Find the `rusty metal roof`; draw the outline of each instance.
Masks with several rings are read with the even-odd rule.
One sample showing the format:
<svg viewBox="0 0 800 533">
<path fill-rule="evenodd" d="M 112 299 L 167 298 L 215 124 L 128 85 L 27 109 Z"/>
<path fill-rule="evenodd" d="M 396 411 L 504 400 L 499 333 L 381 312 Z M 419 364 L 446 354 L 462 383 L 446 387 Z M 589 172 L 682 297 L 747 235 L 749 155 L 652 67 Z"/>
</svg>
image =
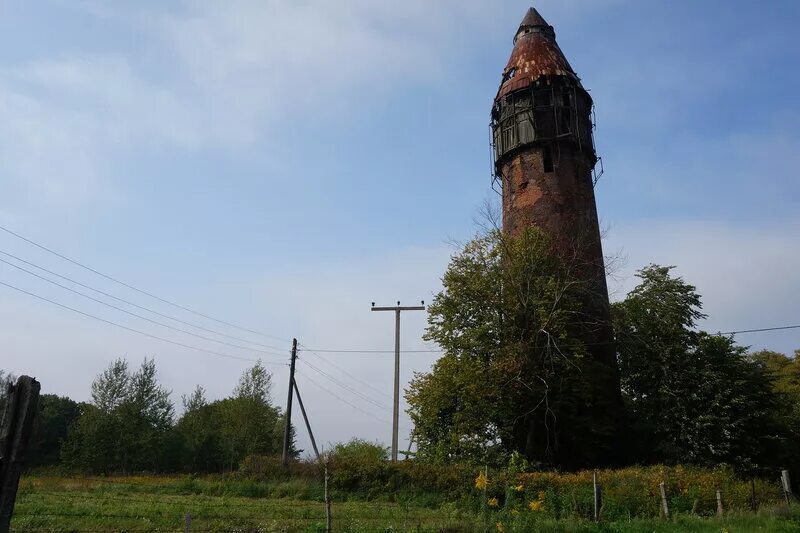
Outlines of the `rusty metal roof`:
<svg viewBox="0 0 800 533">
<path fill-rule="evenodd" d="M 554 30 L 539 13 L 536 9 L 530 8 L 523 19 L 514 39 L 514 48 L 507 65 L 503 72 L 503 77 L 496 98 L 500 98 L 511 92 L 527 87 L 543 76 L 564 76 L 572 79 L 580 86 L 580 80 L 570 65 L 556 42 Z"/>
<path fill-rule="evenodd" d="M 527 12 L 521 23 L 519 28 L 518 33 L 525 28 L 536 27 L 545 27 L 552 28 L 535 8 L 531 7 Z"/>
</svg>

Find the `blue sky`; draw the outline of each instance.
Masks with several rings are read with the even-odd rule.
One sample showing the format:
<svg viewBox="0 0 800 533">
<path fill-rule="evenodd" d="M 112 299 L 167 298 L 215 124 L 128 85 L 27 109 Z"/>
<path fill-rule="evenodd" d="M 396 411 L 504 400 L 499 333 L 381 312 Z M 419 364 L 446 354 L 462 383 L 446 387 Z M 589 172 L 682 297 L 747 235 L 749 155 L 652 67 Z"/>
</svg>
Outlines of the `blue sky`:
<svg viewBox="0 0 800 533">
<path fill-rule="evenodd" d="M 285 348 L 293 335 L 309 347 L 392 349 L 392 318 L 368 311 L 370 302 L 431 300 L 455 241 L 473 236 L 482 203 L 491 200 L 488 139 L 489 109 L 518 24 L 529 3 L 468 0 L 205 2 L 104 2 L 74 1 L 0 2 L 0 224 L 125 281 L 185 305 L 284 339 L 261 341 Z M 600 0 L 593 2 L 542 0 L 535 5 L 555 28 L 559 44 L 595 99 L 598 125 L 596 143 L 606 170 L 596 189 L 607 254 L 621 258 L 610 284 L 615 299 L 636 284 L 632 272 L 649 262 L 671 264 L 703 293 L 710 331 L 723 331 L 800 323 L 800 193 L 799 58 L 795 37 L 800 18 L 798 2 Z M 39 376 L 44 390 L 86 399 L 92 378 L 113 358 L 155 356 L 164 381 L 178 397 L 200 382 L 212 398 L 228 394 L 246 363 L 217 358 L 137 336 L 0 287 L 0 367 Z M 358 412 L 302 378 L 304 374 L 354 404 L 360 399 L 301 364 L 300 383 L 323 443 L 356 435 L 389 441 L 389 425 Z M 3 233 L 0 249 L 168 315 L 179 311 L 92 275 Z M 197 341 L 114 312 L 0 264 L 0 280 L 100 316 L 181 341 Z M 317 367 L 360 390 L 351 375 L 390 391 L 392 362 L 387 355 L 322 354 L 337 366 L 308 355 Z M 798 331 L 740 336 L 741 343 L 789 351 L 800 347 Z M 403 318 L 403 344 L 422 349 L 423 314 Z M 403 379 L 428 368 L 435 354 L 408 354 L 403 361 Z M 275 399 L 285 396 L 285 368 L 275 365 Z M 369 404 L 371 415 L 386 420 L 388 411 Z"/>
</svg>

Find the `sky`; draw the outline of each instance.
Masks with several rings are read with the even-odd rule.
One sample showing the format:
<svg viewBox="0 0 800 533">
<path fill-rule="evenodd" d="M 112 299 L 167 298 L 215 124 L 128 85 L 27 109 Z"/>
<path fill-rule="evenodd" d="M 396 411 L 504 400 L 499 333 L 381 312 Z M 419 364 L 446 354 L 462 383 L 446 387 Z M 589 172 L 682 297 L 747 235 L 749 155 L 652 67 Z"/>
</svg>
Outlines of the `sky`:
<svg viewBox="0 0 800 533">
<path fill-rule="evenodd" d="M 158 299 L 111 281 L 0 230 L 0 251 L 163 315 L 128 306 L 0 254 L 0 258 L 124 309 L 220 341 L 214 342 L 168 329 L 75 294 L 0 262 L 0 281 L 109 322 L 103 322 L 0 284 L 0 369 L 38 377 L 43 391 L 88 401 L 92 379 L 115 358 L 155 358 L 161 380 L 177 403 L 199 383 L 213 400 L 230 394 L 243 370 L 260 357 L 273 373 L 274 401 L 285 403 L 291 338 L 301 342 L 297 381 L 318 441 L 325 446 L 354 436 L 389 443 L 393 354 L 322 352 L 326 350 L 393 350 L 394 316 L 370 311 L 370 305 L 431 301 L 455 245 L 475 235 L 483 203 L 498 200 L 490 185 L 488 113 L 527 2 L 482 0 L 196 1 L 191 2 L 62 0 L 0 2 L 0 225 Z M 605 170 L 596 188 L 606 255 L 620 259 L 609 281 L 612 299 L 619 300 L 636 284 L 635 271 L 651 262 L 670 265 L 702 294 L 708 331 L 726 331 L 800 324 L 800 99 L 800 51 L 796 44 L 800 5 L 795 1 L 539 0 L 535 5 L 556 31 L 558 43 L 596 102 L 596 145 Z M 401 336 L 403 355 L 401 382 L 429 369 L 439 354 L 422 339 L 427 315 L 411 311 L 402 316 Z M 736 335 L 742 345 L 790 352 L 800 347 L 800 330 Z M 139 334 L 129 329 L 238 358 L 223 357 Z M 410 421 L 401 416 L 401 448 L 407 447 Z M 309 448 L 304 431 L 298 431 L 300 447 Z"/>
</svg>

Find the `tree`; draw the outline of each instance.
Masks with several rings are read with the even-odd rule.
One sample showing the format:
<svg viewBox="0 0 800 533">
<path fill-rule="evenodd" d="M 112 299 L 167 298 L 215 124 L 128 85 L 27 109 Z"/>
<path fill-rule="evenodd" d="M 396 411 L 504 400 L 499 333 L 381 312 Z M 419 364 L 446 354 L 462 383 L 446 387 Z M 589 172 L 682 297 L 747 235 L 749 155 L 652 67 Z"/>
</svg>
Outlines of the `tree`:
<svg viewBox="0 0 800 533">
<path fill-rule="evenodd" d="M 205 396 L 205 391 L 199 384 L 190 395 L 183 395 L 182 400 L 184 411 L 176 426 L 176 431 L 180 437 L 182 445 L 181 463 L 183 468 L 192 472 L 203 471 L 207 472 L 221 469 L 224 465 L 219 446 L 219 428 L 214 425 L 213 416 L 214 408 L 208 402 Z"/>
<path fill-rule="evenodd" d="M 757 364 L 761 365 L 771 381 L 773 391 L 777 398 L 778 407 L 774 413 L 776 421 L 784 430 L 782 445 L 776 459 L 781 465 L 793 468 L 796 472 L 800 472 L 800 453 L 796 444 L 800 439 L 800 350 L 795 350 L 793 357 L 778 352 L 763 350 L 754 353 L 751 357 Z"/>
<path fill-rule="evenodd" d="M 157 471 L 173 460 L 170 456 L 173 451 L 169 446 L 174 413 L 174 408 L 170 399 L 171 392 L 158 384 L 156 367 L 153 359 L 145 359 L 138 370 L 130 376 L 127 395 L 115 411 L 120 418 L 120 426 L 128 438 L 123 438 L 119 446 L 123 459 L 123 463 L 136 470 L 144 469 Z"/>
<path fill-rule="evenodd" d="M 61 447 L 67 436 L 80 414 L 80 407 L 78 403 L 67 397 L 63 397 L 51 394 L 42 394 L 39 398 L 37 415 L 35 419 L 31 442 L 26 461 L 30 465 L 34 466 L 55 465 L 59 463 Z"/>
<path fill-rule="evenodd" d="M 766 461 L 778 438 L 779 430 L 770 422 L 775 403 L 768 377 L 747 355 L 746 348 L 737 346 L 731 338 L 704 333 L 695 329 L 697 320 L 704 318 L 700 296 L 693 286 L 670 274 L 673 267 L 650 265 L 637 272 L 641 282 L 624 300 L 614 305 L 615 327 L 618 344 L 622 388 L 633 416 L 635 433 L 629 441 L 638 445 L 630 451 L 632 460 L 647 462 L 684 462 L 710 465 L 729 464 L 750 471 Z"/>
<path fill-rule="evenodd" d="M 272 384 L 270 375 L 260 361 L 243 372 L 231 397 L 209 403 L 205 398 L 205 391 L 199 386 L 191 395 L 183 397 L 184 412 L 175 428 L 183 443 L 183 467 L 193 471 L 204 470 L 234 469 L 246 456 L 256 454 L 262 455 L 277 454 L 282 448 L 283 420 L 282 411 L 271 403 Z M 292 442 L 291 452 L 296 453 Z"/>
<path fill-rule="evenodd" d="M 443 288 L 429 308 L 429 324 L 424 338 L 439 344 L 445 352 L 430 373 L 416 375 L 406 394 L 419 448 L 419 457 L 440 460 L 500 461 L 517 450 L 533 462 L 573 467 L 607 462 L 619 414 L 618 397 L 607 398 L 608 385 L 616 380 L 615 370 L 589 357 L 584 339 L 588 326 L 583 310 L 589 285 L 576 277 L 571 265 L 554 250 L 548 237 L 538 229 L 530 228 L 517 237 L 509 237 L 495 230 L 470 242 L 453 257 L 443 278 Z"/>
<path fill-rule="evenodd" d="M 12 384 L 16 381 L 16 377 L 12 373 L 8 373 L 0 369 L 0 418 L 2 415 L 2 413 L 5 408 L 5 403 L 7 398 L 9 387 Z"/>
<path fill-rule="evenodd" d="M 95 471 L 123 471 L 148 470 L 157 471 L 169 466 L 174 446 L 171 433 L 174 411 L 170 398 L 170 392 L 158 384 L 154 360 L 145 359 L 137 371 L 131 374 L 125 359 L 118 359 L 96 378 L 92 385 L 92 405 L 81 405 L 81 414 L 62 451 L 62 457 L 69 465 Z"/>
<path fill-rule="evenodd" d="M 100 410 L 106 413 L 110 413 L 124 402 L 130 396 L 131 375 L 128 366 L 128 362 L 124 359 L 117 359 L 93 381 L 91 388 L 92 403 Z"/>
<path fill-rule="evenodd" d="M 245 398 L 250 399 L 262 405 L 269 405 L 271 402 L 271 392 L 272 386 L 271 377 L 259 359 L 255 365 L 244 371 L 234 392 L 234 396 L 238 398 Z"/>
</svg>

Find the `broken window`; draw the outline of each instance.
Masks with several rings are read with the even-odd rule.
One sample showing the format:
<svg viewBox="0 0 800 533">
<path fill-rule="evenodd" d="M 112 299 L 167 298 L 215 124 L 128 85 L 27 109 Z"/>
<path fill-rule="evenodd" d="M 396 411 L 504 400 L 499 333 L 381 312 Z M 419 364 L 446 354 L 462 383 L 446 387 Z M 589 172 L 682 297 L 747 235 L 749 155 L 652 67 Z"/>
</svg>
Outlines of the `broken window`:
<svg viewBox="0 0 800 533">
<path fill-rule="evenodd" d="M 544 146 L 542 150 L 543 164 L 543 169 L 545 173 L 550 173 L 554 171 L 553 159 L 552 155 L 551 146 Z"/>
<path fill-rule="evenodd" d="M 511 79 L 515 77 L 517 71 L 517 67 L 513 67 L 509 69 L 503 74 L 503 75 L 501 83 L 504 83 Z"/>
</svg>

